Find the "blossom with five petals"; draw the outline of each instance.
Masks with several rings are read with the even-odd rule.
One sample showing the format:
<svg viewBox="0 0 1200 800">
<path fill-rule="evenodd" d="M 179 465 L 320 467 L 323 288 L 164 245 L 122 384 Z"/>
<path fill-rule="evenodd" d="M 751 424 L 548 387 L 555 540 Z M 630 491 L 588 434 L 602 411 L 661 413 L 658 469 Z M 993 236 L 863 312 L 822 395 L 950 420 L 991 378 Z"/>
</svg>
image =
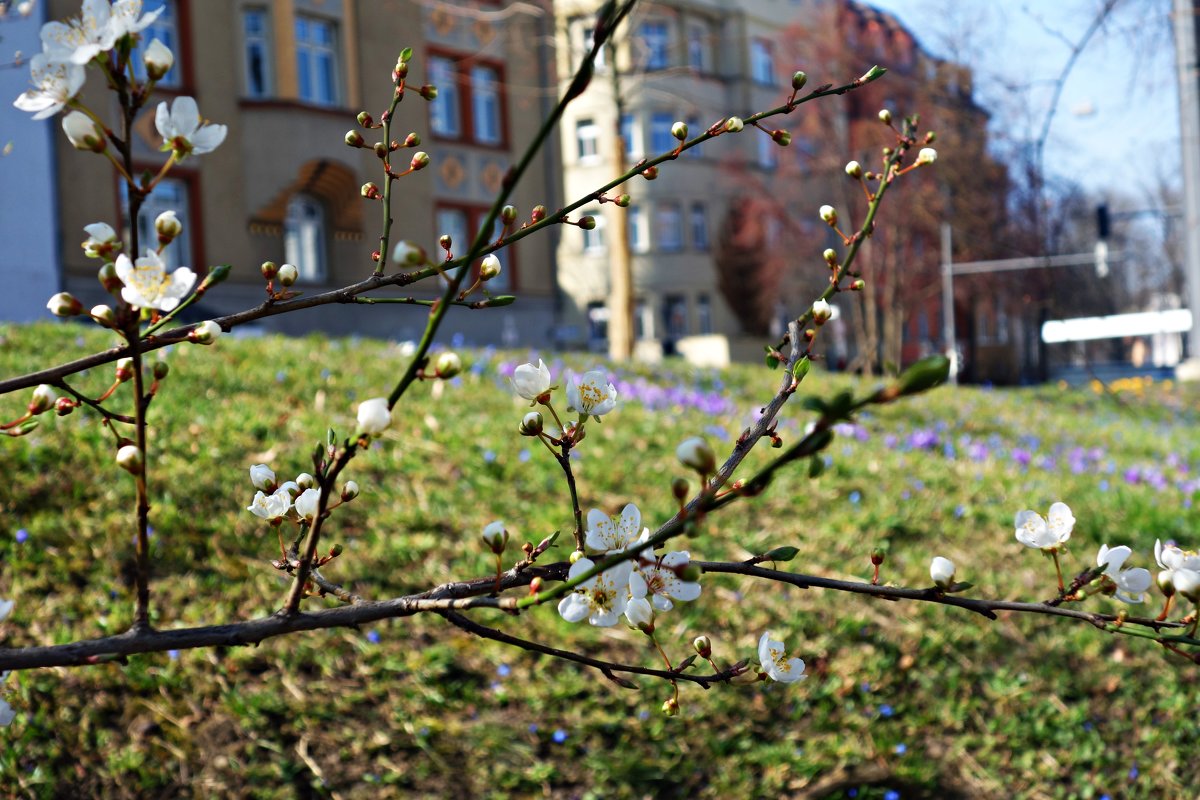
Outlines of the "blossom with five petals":
<svg viewBox="0 0 1200 800">
<path fill-rule="evenodd" d="M 690 554 L 686 551 L 673 551 L 660 556 L 649 566 L 644 563 L 636 565 L 634 577 L 640 579 L 645 585 L 651 601 L 656 610 L 664 612 L 673 609 L 673 601 L 692 601 L 698 598 L 701 593 L 701 586 L 698 582 L 682 580 L 678 574 L 690 565 Z M 631 578 L 631 590 L 633 585 L 633 578 Z"/>
<path fill-rule="evenodd" d="M 43 26 L 40 33 L 45 53 L 54 60 L 79 65 L 85 65 L 101 53 L 112 49 L 118 40 L 130 34 L 138 33 L 155 21 L 162 12 L 163 8 L 141 15 L 142 0 L 119 0 L 112 4 L 107 0 L 84 0 L 80 16 L 65 23 L 54 21 Z"/>
<path fill-rule="evenodd" d="M 591 509 L 587 516 L 588 527 L 586 533 L 585 543 L 589 551 L 603 553 L 621 551 L 638 540 L 643 531 L 640 510 L 631 502 L 625 506 L 619 517 L 611 518 L 598 509 Z"/>
<path fill-rule="evenodd" d="M 187 267 L 180 267 L 167 276 L 164 262 L 155 250 L 148 248 L 145 256 L 132 262 L 126 254 L 118 255 L 115 265 L 117 275 L 123 283 L 122 298 L 133 306 L 139 308 L 152 308 L 167 312 L 172 311 L 193 287 L 197 275 Z"/>
<path fill-rule="evenodd" d="M 607 381 L 607 374 L 601 370 L 586 371 L 577 382 L 573 376 L 568 376 L 566 388 L 569 410 L 577 412 L 584 417 L 590 416 L 598 417 L 614 409 L 617 395 L 614 385 Z"/>
<path fill-rule="evenodd" d="M 47 118 L 57 113 L 79 93 L 85 81 L 85 69 L 77 64 L 53 61 L 46 53 L 40 53 L 31 59 L 31 81 L 34 87 L 21 94 L 12 104 L 21 111 L 34 112 L 33 120 L 39 120 Z"/>
<path fill-rule="evenodd" d="M 768 677 L 776 681 L 786 683 L 795 682 L 804 678 L 805 664 L 803 660 L 797 657 L 789 658 L 782 642 L 772 640 L 770 631 L 766 631 L 760 639 L 758 649 L 759 660 Z"/>
<path fill-rule="evenodd" d="M 282 487 L 269 495 L 261 491 L 256 492 L 254 499 L 247 510 L 261 518 L 269 521 L 273 521 L 284 518 L 292 506 L 292 498 L 287 489 Z"/>
<path fill-rule="evenodd" d="M 1116 587 L 1115 596 L 1124 602 L 1134 604 L 1143 602 L 1145 593 L 1152 583 L 1152 577 L 1149 571 L 1143 568 L 1134 568 L 1122 570 L 1122 566 L 1131 554 L 1131 550 L 1127 545 L 1110 548 L 1105 544 L 1100 547 L 1097 557 L 1097 565 L 1105 567 L 1104 575 L 1108 577 Z"/>
<path fill-rule="evenodd" d="M 163 102 L 158 105 L 155 118 L 156 127 L 163 140 L 163 151 L 172 151 L 181 159 L 192 154 L 196 155 L 211 152 L 223 142 L 227 133 L 227 126 L 217 124 L 204 124 L 195 100 L 189 96 L 176 97 L 169 108 L 167 102 Z"/>
<path fill-rule="evenodd" d="M 629 581 L 633 566 L 630 561 L 624 561 L 583 582 L 559 602 L 558 610 L 560 614 L 568 622 L 578 622 L 586 618 L 593 625 L 605 627 L 614 625 L 625 610 L 629 600 Z M 568 580 L 575 579 L 593 568 L 595 563 L 587 558 L 581 558 L 572 565 L 568 573 Z"/>
<path fill-rule="evenodd" d="M 1069 540 L 1075 520 L 1068 506 L 1061 502 L 1056 502 L 1049 508 L 1048 521 L 1032 510 L 1022 510 L 1016 515 L 1015 522 L 1017 540 L 1028 547 L 1041 549 L 1047 551 L 1056 551 Z"/>
</svg>

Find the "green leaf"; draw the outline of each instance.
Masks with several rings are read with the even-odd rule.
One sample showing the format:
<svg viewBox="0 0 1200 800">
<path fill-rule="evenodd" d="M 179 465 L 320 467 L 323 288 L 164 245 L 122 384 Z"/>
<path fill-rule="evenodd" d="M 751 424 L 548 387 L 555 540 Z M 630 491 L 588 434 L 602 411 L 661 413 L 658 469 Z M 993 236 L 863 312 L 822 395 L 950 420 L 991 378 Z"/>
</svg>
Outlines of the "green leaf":
<svg viewBox="0 0 1200 800">
<path fill-rule="evenodd" d="M 789 562 L 793 560 L 799 552 L 798 548 L 791 546 L 781 546 L 773 549 L 764 554 L 764 560 L 780 562 Z"/>
</svg>

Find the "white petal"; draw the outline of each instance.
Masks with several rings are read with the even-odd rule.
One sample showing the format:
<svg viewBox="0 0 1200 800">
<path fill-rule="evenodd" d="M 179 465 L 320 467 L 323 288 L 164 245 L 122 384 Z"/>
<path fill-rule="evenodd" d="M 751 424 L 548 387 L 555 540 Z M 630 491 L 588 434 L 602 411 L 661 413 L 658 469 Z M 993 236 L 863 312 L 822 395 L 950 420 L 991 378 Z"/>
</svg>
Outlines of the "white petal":
<svg viewBox="0 0 1200 800">
<path fill-rule="evenodd" d="M 204 126 L 194 133 L 190 140 L 193 146 L 193 154 L 203 154 L 213 151 L 225 140 L 227 133 L 227 125 L 209 124 Z"/>
<path fill-rule="evenodd" d="M 558 608 L 559 613 L 566 621 L 574 623 L 580 622 L 588 616 L 591 610 L 590 605 L 582 595 L 578 593 L 572 593 L 563 598 L 560 602 Z"/>
</svg>

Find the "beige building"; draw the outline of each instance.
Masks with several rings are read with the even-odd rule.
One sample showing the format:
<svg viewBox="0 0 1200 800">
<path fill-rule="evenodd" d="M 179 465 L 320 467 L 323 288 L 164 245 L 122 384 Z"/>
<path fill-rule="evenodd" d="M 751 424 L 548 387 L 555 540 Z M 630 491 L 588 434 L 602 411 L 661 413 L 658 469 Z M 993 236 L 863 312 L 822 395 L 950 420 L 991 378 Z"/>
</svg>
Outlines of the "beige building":
<svg viewBox="0 0 1200 800">
<path fill-rule="evenodd" d="M 675 121 L 687 122 L 690 138 L 731 114 L 745 115 L 779 105 L 788 97 L 793 66 L 778 42 L 786 25 L 805 18 L 823 0 L 678 0 L 641 6 L 616 42 L 616 82 L 613 75 L 612 51 L 607 51 L 587 92 L 569 108 L 561 130 L 565 198 L 581 197 L 617 176 L 617 163 L 633 164 L 676 147 L 670 128 Z M 715 253 L 733 199 L 748 193 L 767 192 L 789 152 L 763 133 L 749 128 L 737 136 L 722 136 L 663 165 L 658 180 L 635 179 L 622 189 L 633 197 L 628 210 L 607 203 L 584 210 L 599 221 L 595 231 L 566 228 L 559 249 L 559 282 L 569 299 L 567 315 L 584 331 L 592 349 L 605 350 L 614 247 L 613 228 L 624 225 L 632 258 L 637 352 L 645 357 L 682 352 L 694 361 L 719 363 L 739 354 L 742 327 L 719 289 Z M 565 81 L 590 45 L 591 28 L 600 0 L 556 0 L 559 77 Z"/>
<path fill-rule="evenodd" d="M 440 96 L 430 104 L 411 91 L 398 109 L 394 139 L 415 131 L 433 160 L 429 167 L 395 184 L 393 240 L 412 239 L 434 254 L 439 234 L 450 233 L 458 253 L 481 221 L 503 177 L 533 133 L 550 100 L 553 37 L 550 16 L 529 5 L 507 10 L 491 2 L 427 4 L 388 0 L 166 0 L 164 13 L 146 33 L 144 43 L 157 36 L 175 52 L 176 64 L 134 126 L 137 167 L 155 171 L 164 162 L 153 120 L 155 104 L 179 95 L 194 95 L 205 118 L 229 126 L 228 139 L 215 152 L 187 159 L 150 197 L 137 224 L 148 232 L 160 210 L 176 209 L 186 233 L 168 249 L 170 262 L 199 268 L 226 263 L 234 265 L 230 280 L 208 295 L 190 318 L 209 317 L 258 305 L 265 297 L 259 266 L 265 260 L 296 263 L 302 275 L 295 288 L 310 294 L 348 284 L 371 274 L 380 225 L 381 205 L 360 198 L 360 184 L 381 178 L 378 160 L 369 149 L 352 149 L 343 142 L 360 109 L 378 116 L 391 97 L 390 72 L 402 47 L 414 48 L 410 84 L 437 84 Z M 544 343 L 555 322 L 554 239 L 548 235 L 525 240 L 504 253 L 505 271 L 492 288 L 519 294 L 518 303 L 505 309 L 451 312 L 444 330 L 462 333 L 469 343 Z M 97 264 L 82 255 L 83 225 L 98 221 L 119 224 L 122 188 L 106 160 L 73 150 L 63 135 L 56 136 L 59 225 L 64 287 L 88 303 L 106 299 L 95 278 Z M 262 320 L 262 329 L 302 333 L 318 330 L 412 339 L 422 331 L 427 310 L 420 306 L 378 305 L 366 308 L 332 305 Z M 535 203 L 558 204 L 556 153 L 553 147 L 535 162 L 511 199 L 525 217 Z M 116 112 L 94 72 L 90 72 L 85 101 L 102 112 Z M 48 19 L 78 14 L 79 0 L 47 0 Z"/>
</svg>

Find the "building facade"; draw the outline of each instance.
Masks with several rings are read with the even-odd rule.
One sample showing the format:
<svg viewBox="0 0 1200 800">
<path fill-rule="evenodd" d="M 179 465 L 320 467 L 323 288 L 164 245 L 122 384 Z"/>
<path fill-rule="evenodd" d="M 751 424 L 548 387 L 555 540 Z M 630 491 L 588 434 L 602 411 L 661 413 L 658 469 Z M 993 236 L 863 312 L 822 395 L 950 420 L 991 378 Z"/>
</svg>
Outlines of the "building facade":
<svg viewBox="0 0 1200 800">
<path fill-rule="evenodd" d="M 214 264 L 233 264 L 230 280 L 206 296 L 194 314 L 209 317 L 258 305 L 265 297 L 259 265 L 266 260 L 295 263 L 302 276 L 293 289 L 312 294 L 352 283 L 371 274 L 381 219 L 380 205 L 359 196 L 361 183 L 382 178 L 379 162 L 370 149 L 352 149 L 343 142 L 361 109 L 378 117 L 391 98 L 391 71 L 402 47 L 414 48 L 409 85 L 435 84 L 440 94 L 430 103 L 411 90 L 397 110 L 393 139 L 416 132 L 432 164 L 394 184 L 392 238 L 417 241 L 433 256 L 439 235 L 451 234 L 457 253 L 467 245 L 524 143 L 531 139 L 547 106 L 552 39 L 549 18 L 531 5 L 507 14 L 496 3 L 424 4 L 399 0 L 165 0 L 163 13 L 145 34 L 144 44 L 158 37 L 176 53 L 175 65 L 133 127 L 137 168 L 156 171 L 164 163 L 153 121 L 156 102 L 184 94 L 195 97 L 205 118 L 229 126 L 227 141 L 212 153 L 189 158 L 155 189 L 136 224 L 149 232 L 159 211 L 175 208 L 186 231 L 166 252 L 171 265 L 186 264 L 200 272 Z M 479 311 L 452 310 L 443 330 L 468 342 L 518 345 L 545 342 L 555 323 L 554 241 L 533 236 L 504 251 L 505 271 L 489 288 L 520 296 L 512 307 Z M 106 299 L 96 279 L 96 264 L 79 250 L 85 224 L 101 221 L 129 228 L 120 215 L 123 189 L 106 160 L 73 150 L 53 119 L 62 285 L 87 303 Z M 412 339 L 422 332 L 427 311 L 420 306 L 378 305 L 368 308 L 330 305 L 260 321 L 262 329 L 304 334 L 314 330 Z M 558 202 L 554 149 L 536 159 L 511 200 L 526 218 L 533 204 Z M 93 73 L 83 97 L 96 110 L 116 109 Z M 48 0 L 48 19 L 78 14 L 78 0 Z M 404 291 L 431 296 L 438 288 L 432 281 Z M 546 51 L 531 59 L 531 45 Z M 368 142 L 377 131 L 362 131 Z"/>
</svg>

